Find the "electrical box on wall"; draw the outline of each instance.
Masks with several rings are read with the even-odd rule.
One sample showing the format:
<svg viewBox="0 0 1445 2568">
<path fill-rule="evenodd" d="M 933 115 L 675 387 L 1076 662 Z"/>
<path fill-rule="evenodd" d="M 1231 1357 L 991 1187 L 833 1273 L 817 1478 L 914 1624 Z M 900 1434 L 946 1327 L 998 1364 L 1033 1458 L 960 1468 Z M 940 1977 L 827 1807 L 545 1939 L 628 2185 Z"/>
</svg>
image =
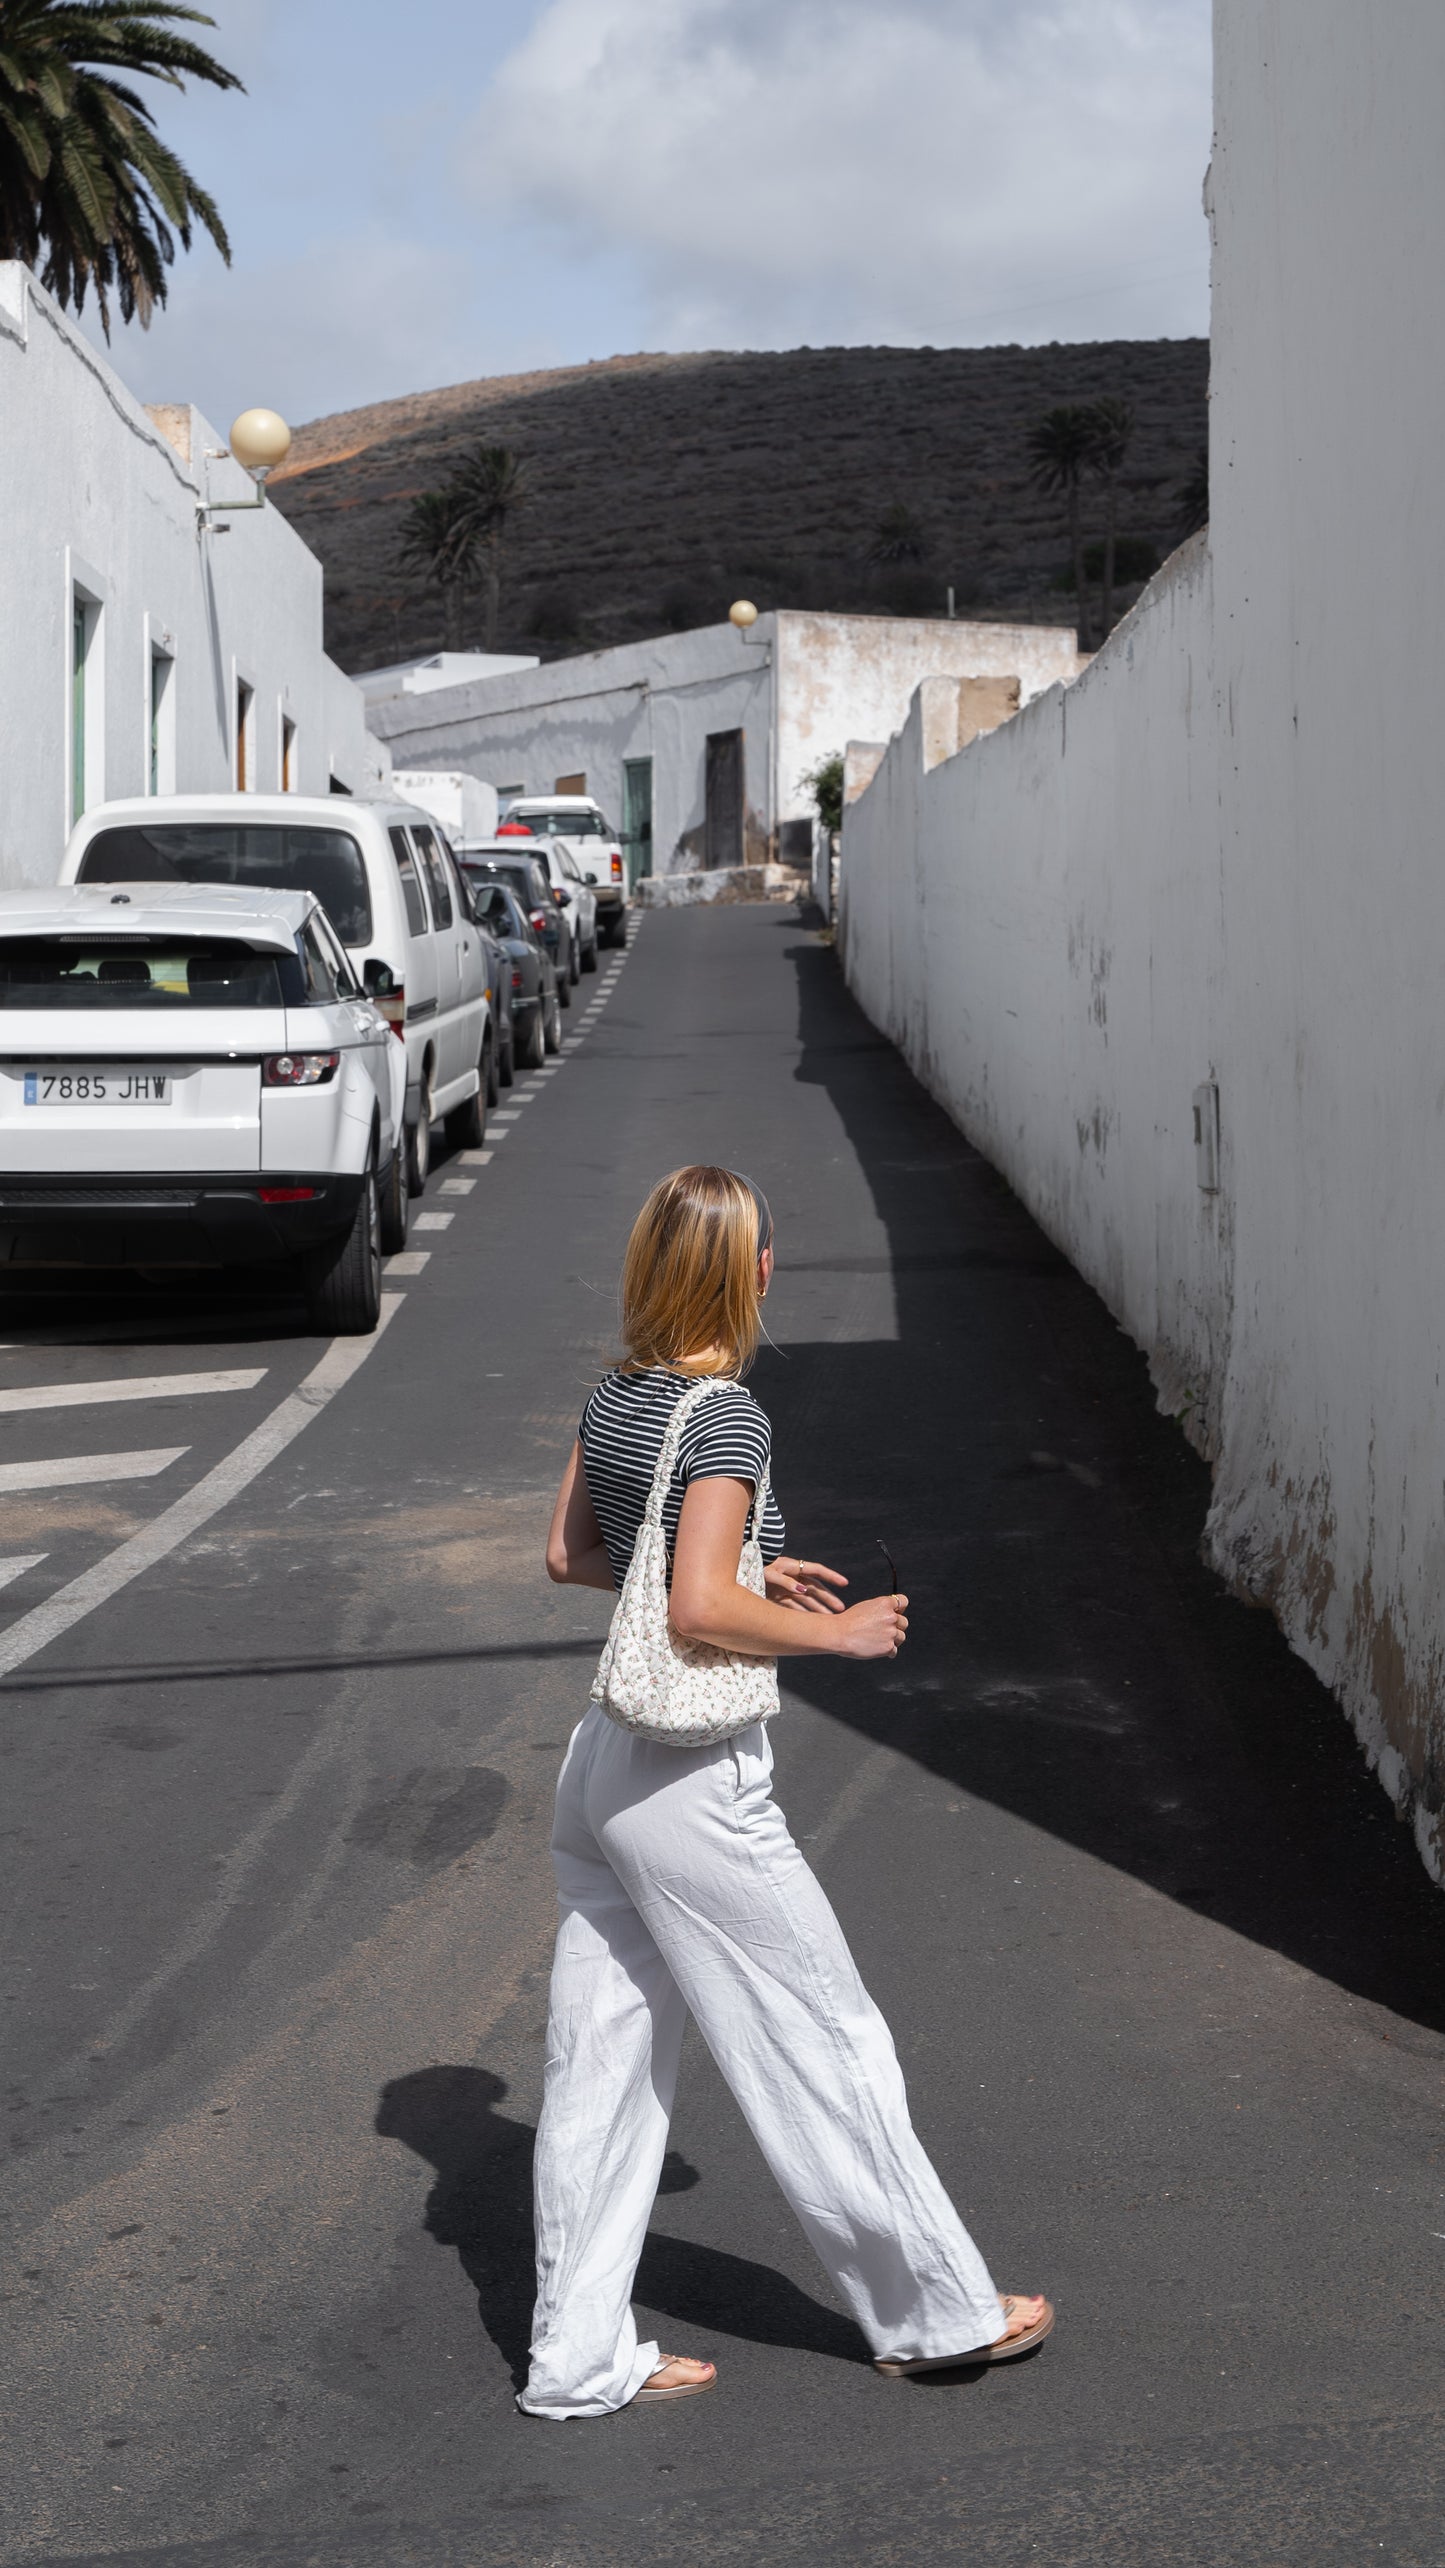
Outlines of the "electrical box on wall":
<svg viewBox="0 0 1445 2568">
<path fill-rule="evenodd" d="M 1212 1080 L 1201 1084 L 1193 1091 L 1193 1123 L 1197 1186 L 1202 1192 L 1213 1193 L 1219 1190 L 1219 1093 L 1217 1084 Z"/>
</svg>

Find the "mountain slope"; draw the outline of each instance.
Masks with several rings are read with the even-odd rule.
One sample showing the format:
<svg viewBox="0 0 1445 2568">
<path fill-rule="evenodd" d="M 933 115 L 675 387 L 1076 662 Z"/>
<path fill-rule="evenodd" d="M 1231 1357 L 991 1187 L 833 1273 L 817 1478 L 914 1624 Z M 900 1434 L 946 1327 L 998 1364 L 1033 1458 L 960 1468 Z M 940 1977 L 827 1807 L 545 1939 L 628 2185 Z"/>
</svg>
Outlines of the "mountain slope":
<svg viewBox="0 0 1445 2568">
<path fill-rule="evenodd" d="M 1032 421 L 1054 404 L 1118 394 L 1134 403 L 1138 424 L 1121 503 L 1120 527 L 1166 551 L 1176 530 L 1178 488 L 1205 439 L 1208 343 L 1192 340 L 964 350 L 840 348 L 767 354 L 636 355 L 545 373 L 482 380 L 319 419 L 298 431 L 289 465 L 269 485 L 277 502 L 327 566 L 327 647 L 352 671 L 441 646 L 441 601 L 394 560 L 399 526 L 411 496 L 438 483 L 470 442 L 507 443 L 527 458 L 529 497 L 507 540 L 500 643 L 550 654 L 719 619 L 739 593 L 770 604 L 943 614 L 949 584 L 960 608 L 1072 620 L 1073 598 L 1050 585 L 1068 558 L 1061 504 L 1030 489 L 1024 440 Z M 922 527 L 926 555 L 919 564 L 872 568 L 866 556 L 881 512 L 899 503 Z M 469 614 L 468 642 L 481 640 L 480 599 Z M 1102 531 L 1097 497 L 1090 498 L 1091 532 Z"/>
</svg>

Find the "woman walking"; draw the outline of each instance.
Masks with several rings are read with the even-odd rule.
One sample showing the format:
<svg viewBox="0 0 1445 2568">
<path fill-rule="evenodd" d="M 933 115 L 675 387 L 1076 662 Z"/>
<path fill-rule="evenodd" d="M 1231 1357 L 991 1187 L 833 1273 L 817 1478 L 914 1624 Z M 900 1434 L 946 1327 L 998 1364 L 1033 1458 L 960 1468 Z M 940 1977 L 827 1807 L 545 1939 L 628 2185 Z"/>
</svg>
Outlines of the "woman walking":
<svg viewBox="0 0 1445 2568">
<path fill-rule="evenodd" d="M 1042 2341 L 1054 2319 L 1046 2300 L 999 2294 L 913 2132 L 891 2035 L 861 1983 L 836 1918 L 773 1802 L 766 1712 L 775 1705 L 778 1656 L 895 1657 L 907 1634 L 906 1597 L 884 1596 L 844 1608 L 837 1572 L 784 1553 L 784 1527 L 771 1493 L 769 1422 L 740 1380 L 755 1351 L 773 1262 L 772 1216 L 752 1182 L 720 1167 L 689 1166 L 655 1187 L 632 1231 L 621 1284 L 624 1360 L 589 1399 L 553 1514 L 546 1564 L 554 1582 L 623 1590 L 589 1710 L 571 1739 L 558 1785 L 553 1847 L 561 1903 L 535 2170 L 538 2292 L 525 2411 L 555 2419 L 612 2413 L 633 2401 L 690 2396 L 713 2386 L 714 2365 L 639 2342 L 628 2302 L 665 2151 L 685 2014 L 692 2012 L 780 2186 L 887 2373 L 1014 2357 Z"/>
</svg>

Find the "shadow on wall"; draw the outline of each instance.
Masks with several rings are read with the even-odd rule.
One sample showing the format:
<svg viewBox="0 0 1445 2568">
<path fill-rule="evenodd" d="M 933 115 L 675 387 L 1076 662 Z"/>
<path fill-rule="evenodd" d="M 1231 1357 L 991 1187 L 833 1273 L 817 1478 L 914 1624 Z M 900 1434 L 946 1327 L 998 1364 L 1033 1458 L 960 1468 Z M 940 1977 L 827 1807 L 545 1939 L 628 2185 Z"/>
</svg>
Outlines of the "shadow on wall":
<svg viewBox="0 0 1445 2568">
<path fill-rule="evenodd" d="M 826 1087 L 865 1173 L 887 1236 L 898 1340 L 764 1350 L 753 1383 L 773 1418 L 791 1529 L 868 1593 L 879 1583 L 875 1536 L 885 1534 L 917 1614 L 896 1685 L 869 1686 L 824 1660 L 795 1662 L 788 1686 L 843 1723 L 1353 1992 L 1438 2031 L 1445 2028 L 1445 1906 L 1367 1771 L 1339 1706 L 1288 1648 L 1270 1617 L 1234 1601 L 1199 1557 L 1209 1490 L 1207 1469 L 1155 1407 L 1144 1362 L 1103 1306 L 849 998 L 831 953 L 779 919 L 798 981 L 802 1054 L 795 1076 Z"/>
</svg>

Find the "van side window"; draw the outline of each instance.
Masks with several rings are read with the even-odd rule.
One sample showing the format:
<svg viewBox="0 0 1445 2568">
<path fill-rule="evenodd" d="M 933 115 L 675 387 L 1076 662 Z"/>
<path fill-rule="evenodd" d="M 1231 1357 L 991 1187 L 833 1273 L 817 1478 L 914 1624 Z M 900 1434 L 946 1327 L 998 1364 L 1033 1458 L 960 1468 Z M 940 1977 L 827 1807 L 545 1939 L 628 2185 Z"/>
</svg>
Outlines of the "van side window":
<svg viewBox="0 0 1445 2568">
<path fill-rule="evenodd" d="M 314 912 L 309 925 L 330 965 L 336 981 L 338 995 L 343 998 L 361 997 L 363 993 L 345 950 L 336 937 L 328 917 Z"/>
<path fill-rule="evenodd" d="M 430 828 L 413 825 L 412 832 L 413 841 L 426 872 L 430 888 L 433 917 L 438 930 L 449 928 L 453 922 L 453 906 L 443 861 L 434 836 Z"/>
<path fill-rule="evenodd" d="M 429 924 L 421 886 L 406 830 L 399 826 L 391 826 L 389 833 L 401 881 L 409 932 L 414 937 L 427 933 Z"/>
</svg>

